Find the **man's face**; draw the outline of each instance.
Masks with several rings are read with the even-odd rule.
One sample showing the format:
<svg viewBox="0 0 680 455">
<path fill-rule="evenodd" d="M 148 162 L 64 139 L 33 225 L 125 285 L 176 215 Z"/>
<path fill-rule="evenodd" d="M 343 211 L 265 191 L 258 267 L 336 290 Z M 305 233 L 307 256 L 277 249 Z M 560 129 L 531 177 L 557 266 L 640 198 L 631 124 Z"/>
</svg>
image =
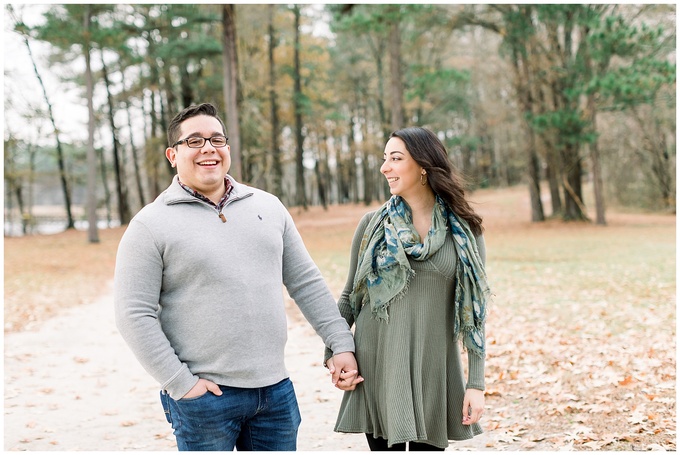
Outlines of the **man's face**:
<svg viewBox="0 0 680 455">
<path fill-rule="evenodd" d="M 210 141 L 206 141 L 202 148 L 191 148 L 185 143 L 166 149 L 166 157 L 177 169 L 180 181 L 184 184 L 213 200 L 221 198 L 224 193 L 224 177 L 228 173 L 231 162 L 229 144 L 222 147 L 214 147 Z M 198 115 L 181 122 L 179 141 L 192 137 L 202 137 L 207 138 L 224 135 L 220 122 L 215 117 L 204 115 Z"/>
</svg>

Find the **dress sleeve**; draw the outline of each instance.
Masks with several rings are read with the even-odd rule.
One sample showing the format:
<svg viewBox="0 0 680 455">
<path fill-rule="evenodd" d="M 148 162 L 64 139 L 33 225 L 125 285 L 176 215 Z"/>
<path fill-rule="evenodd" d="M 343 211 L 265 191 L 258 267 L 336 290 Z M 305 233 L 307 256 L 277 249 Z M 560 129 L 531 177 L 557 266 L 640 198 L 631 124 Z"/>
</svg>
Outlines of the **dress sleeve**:
<svg viewBox="0 0 680 455">
<path fill-rule="evenodd" d="M 485 359 L 468 350 L 468 375 L 467 388 L 485 390 Z M 477 246 L 481 261 L 486 266 L 486 249 L 483 235 L 479 235 L 476 239 Z M 485 330 L 483 330 L 483 336 L 485 336 Z"/>
<path fill-rule="evenodd" d="M 362 217 L 355 231 L 351 245 L 350 252 L 350 261 L 346 284 L 338 301 L 338 306 L 341 315 L 347 322 L 350 328 L 354 325 L 354 316 L 349 303 L 349 297 L 353 288 L 354 278 L 358 263 L 358 254 L 364 232 L 374 212 L 369 212 Z M 329 358 L 333 356 L 333 351 L 327 348 L 324 355 L 324 365 Z"/>
</svg>

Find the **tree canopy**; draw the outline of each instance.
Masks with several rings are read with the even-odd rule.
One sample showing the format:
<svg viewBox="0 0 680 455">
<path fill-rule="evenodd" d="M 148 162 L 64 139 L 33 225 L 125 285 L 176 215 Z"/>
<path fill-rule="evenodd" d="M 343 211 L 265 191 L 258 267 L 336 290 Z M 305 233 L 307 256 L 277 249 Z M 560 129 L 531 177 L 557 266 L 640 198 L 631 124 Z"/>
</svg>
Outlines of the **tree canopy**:
<svg viewBox="0 0 680 455">
<path fill-rule="evenodd" d="M 13 32 L 31 45 L 44 42 L 48 49 L 36 59 L 35 74 L 56 73 L 64 91 L 76 90 L 93 104 L 93 133 L 71 141 L 69 150 L 85 150 L 91 140 L 100 171 L 93 204 L 122 223 L 167 186 L 172 171 L 164 157 L 166 124 L 184 106 L 209 101 L 220 108 L 240 161 L 234 171 L 244 181 L 277 194 L 288 206 L 382 200 L 389 196 L 378 170 L 386 137 L 396 128 L 419 124 L 439 134 L 470 189 L 528 183 L 532 198 L 532 221 L 555 215 L 567 220 L 589 219 L 588 206 L 596 205 L 598 223 L 605 224 L 605 202 L 671 210 L 675 209 L 675 5 L 532 4 L 466 5 L 204 5 L 182 4 L 46 5 L 5 5 Z M 5 154 L 17 156 L 37 151 L 34 138 L 11 125 L 5 124 Z M 83 178 L 74 174 L 74 153 L 62 154 L 64 205 L 83 204 L 82 197 L 68 198 Z M 5 108 L 38 123 L 48 109 L 15 102 L 10 95 Z M 14 165 L 4 172 L 11 199 L 30 183 Z M 92 95 L 88 98 L 84 59 L 88 59 L 93 76 Z M 52 125 L 41 127 L 58 142 L 60 118 L 53 119 Z M 542 185 L 549 187 L 552 210 L 549 215 L 540 194 Z M 83 10 L 89 11 L 90 27 L 84 27 Z M 36 104 L 52 104 L 49 94 Z M 593 182 L 593 199 L 584 191 Z"/>
</svg>

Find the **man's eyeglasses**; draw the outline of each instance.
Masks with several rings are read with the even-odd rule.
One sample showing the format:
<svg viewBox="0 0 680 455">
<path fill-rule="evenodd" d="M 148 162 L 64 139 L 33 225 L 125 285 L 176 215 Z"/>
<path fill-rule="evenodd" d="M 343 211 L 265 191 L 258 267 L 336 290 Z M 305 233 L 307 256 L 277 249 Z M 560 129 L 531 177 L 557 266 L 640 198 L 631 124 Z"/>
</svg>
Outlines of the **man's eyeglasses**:
<svg viewBox="0 0 680 455">
<path fill-rule="evenodd" d="M 217 148 L 226 146 L 227 144 L 228 138 L 224 136 L 213 136 L 209 138 L 199 137 L 191 137 L 181 140 L 177 141 L 172 147 L 174 147 L 183 143 L 186 143 L 189 148 L 202 148 L 207 140 L 210 142 L 212 146 Z"/>
</svg>

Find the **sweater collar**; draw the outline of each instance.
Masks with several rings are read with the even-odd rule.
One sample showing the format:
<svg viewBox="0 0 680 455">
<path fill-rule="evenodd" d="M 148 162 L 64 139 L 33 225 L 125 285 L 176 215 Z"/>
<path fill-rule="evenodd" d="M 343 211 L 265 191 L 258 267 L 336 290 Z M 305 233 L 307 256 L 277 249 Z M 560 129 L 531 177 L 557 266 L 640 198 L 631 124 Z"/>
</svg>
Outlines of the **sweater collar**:
<svg viewBox="0 0 680 455">
<path fill-rule="evenodd" d="M 164 204 L 168 205 L 176 203 L 201 201 L 199 199 L 185 191 L 179 183 L 178 175 L 174 175 L 171 185 L 161 194 Z M 234 180 L 234 178 L 227 174 L 226 177 L 229 181 L 232 187 L 229 199 L 231 200 L 235 200 L 252 195 L 253 193 L 248 186 L 239 183 Z"/>
</svg>

